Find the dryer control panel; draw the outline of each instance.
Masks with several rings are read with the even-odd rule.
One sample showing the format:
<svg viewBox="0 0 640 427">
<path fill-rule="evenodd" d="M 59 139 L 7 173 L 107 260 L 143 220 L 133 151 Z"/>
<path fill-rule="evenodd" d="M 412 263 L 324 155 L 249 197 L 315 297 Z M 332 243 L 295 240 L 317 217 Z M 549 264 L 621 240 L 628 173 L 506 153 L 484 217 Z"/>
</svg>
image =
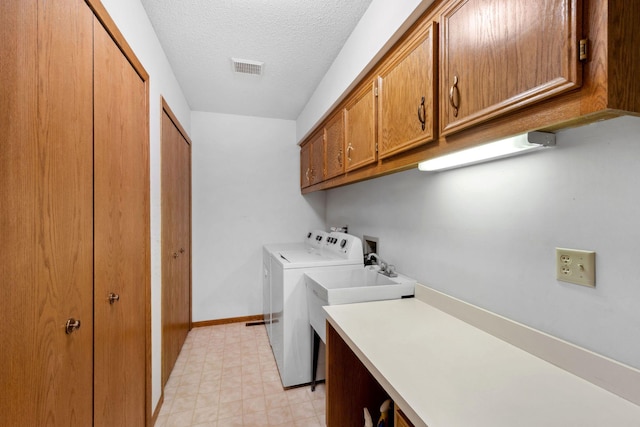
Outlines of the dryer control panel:
<svg viewBox="0 0 640 427">
<path fill-rule="evenodd" d="M 327 237 L 323 247 L 323 252 L 336 254 L 343 258 L 356 260 L 363 259 L 363 253 L 361 239 L 352 235 L 340 232 L 330 232 Z"/>
</svg>

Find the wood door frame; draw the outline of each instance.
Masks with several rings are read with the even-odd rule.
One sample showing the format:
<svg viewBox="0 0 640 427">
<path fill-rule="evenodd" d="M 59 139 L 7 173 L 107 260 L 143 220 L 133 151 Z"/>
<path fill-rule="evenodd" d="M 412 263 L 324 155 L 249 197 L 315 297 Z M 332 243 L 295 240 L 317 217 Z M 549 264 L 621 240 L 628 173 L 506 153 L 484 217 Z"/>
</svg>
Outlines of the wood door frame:
<svg viewBox="0 0 640 427">
<path fill-rule="evenodd" d="M 150 151 L 149 118 L 149 75 L 124 37 L 100 0 L 85 0 L 86 3 L 114 41 L 143 81 L 145 86 L 145 101 L 146 106 L 144 127 L 145 131 L 145 141 Z M 150 249 L 151 243 L 150 214 L 145 217 L 145 232 L 147 244 L 145 258 L 145 300 L 144 304 L 145 316 L 145 342 L 146 352 L 145 375 L 145 413 L 146 425 L 149 427 L 153 425 L 152 414 L 152 369 L 151 338 L 151 260 Z M 150 163 L 140 166 L 146 168 L 145 174 L 146 180 L 145 186 L 150 193 Z"/>
<path fill-rule="evenodd" d="M 189 162 L 188 166 L 189 172 L 189 192 L 188 196 L 189 210 L 189 263 L 189 321 L 188 330 L 193 329 L 192 308 L 192 245 L 192 213 L 191 211 L 192 195 L 191 187 L 192 189 L 191 170 L 192 164 L 191 151 L 189 151 Z M 163 96 L 162 95 L 160 101 L 161 106 L 160 111 L 160 129 L 161 139 L 160 144 L 163 144 L 162 138 L 163 116 L 166 113 L 168 117 L 189 146 L 192 147 L 192 142 L 188 134 L 181 124 Z M 162 389 L 161 393 L 164 394 L 164 378 L 161 378 Z M 162 156 L 162 148 L 161 150 L 161 158 Z"/>
</svg>

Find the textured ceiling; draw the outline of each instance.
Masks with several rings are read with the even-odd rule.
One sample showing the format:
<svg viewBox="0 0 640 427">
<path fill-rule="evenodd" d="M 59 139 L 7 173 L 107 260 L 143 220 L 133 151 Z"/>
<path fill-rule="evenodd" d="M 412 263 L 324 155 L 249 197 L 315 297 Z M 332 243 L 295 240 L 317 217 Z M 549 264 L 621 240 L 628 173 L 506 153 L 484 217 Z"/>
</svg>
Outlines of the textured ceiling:
<svg viewBox="0 0 640 427">
<path fill-rule="evenodd" d="M 192 110 L 295 120 L 330 66 L 372 0 L 141 0 Z M 257 76 L 233 73 L 231 57 L 264 62 L 263 75 Z"/>
</svg>

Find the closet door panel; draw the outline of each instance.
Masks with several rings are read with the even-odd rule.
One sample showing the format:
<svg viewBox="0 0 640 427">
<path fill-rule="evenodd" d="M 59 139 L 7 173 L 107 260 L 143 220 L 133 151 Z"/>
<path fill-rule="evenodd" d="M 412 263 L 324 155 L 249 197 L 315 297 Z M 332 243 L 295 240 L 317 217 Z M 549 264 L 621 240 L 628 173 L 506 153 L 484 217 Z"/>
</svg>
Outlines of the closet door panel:
<svg viewBox="0 0 640 427">
<path fill-rule="evenodd" d="M 179 276 L 177 266 L 179 254 L 177 250 L 178 240 L 178 232 L 175 226 L 179 216 L 177 209 L 179 202 L 178 197 L 178 182 L 175 178 L 178 166 L 177 155 L 177 131 L 168 115 L 163 111 L 162 119 L 161 164 L 161 180 L 162 254 L 162 382 L 163 388 L 170 375 L 180 350 L 177 338 L 177 332 L 174 326 L 176 322 L 176 314 L 172 308 L 176 298 L 176 289 L 175 284 Z"/>
<path fill-rule="evenodd" d="M 94 426 L 143 426 L 145 422 L 146 303 L 145 297 L 149 283 L 149 153 L 146 125 L 146 85 L 96 18 L 94 39 L 95 59 L 95 143 L 95 345 L 95 398 L 94 402 L 95 420 Z"/>
<path fill-rule="evenodd" d="M 162 277 L 162 381 L 164 387 L 173 368 L 190 328 L 191 314 L 191 287 L 190 283 L 191 259 L 191 202 L 190 145 L 165 109 L 162 118 Z"/>
<path fill-rule="evenodd" d="M 178 154 L 177 158 L 179 162 L 178 169 L 179 191 L 179 198 L 180 202 L 178 208 L 179 215 L 178 222 L 178 250 L 180 255 L 179 259 L 177 288 L 176 295 L 177 300 L 174 308 L 176 312 L 176 324 L 178 331 L 178 339 L 180 350 L 185 341 L 190 328 L 191 315 L 190 286 L 191 229 L 190 219 L 191 217 L 191 191 L 190 146 L 182 135 L 177 133 Z"/>
<path fill-rule="evenodd" d="M 82 0 L 48 1 L 23 0 L 0 2 L 0 131 L 2 138 L 0 149 L 0 237 L 4 251 L 0 263 L 0 281 L 3 298 L 3 320 L 0 324 L 2 347 L 0 354 L 0 426 L 92 425 L 92 282 L 93 278 L 92 257 L 92 55 L 91 50 L 92 14 Z M 65 323 L 70 317 L 80 321 L 80 328 L 69 334 L 65 334 Z"/>
</svg>

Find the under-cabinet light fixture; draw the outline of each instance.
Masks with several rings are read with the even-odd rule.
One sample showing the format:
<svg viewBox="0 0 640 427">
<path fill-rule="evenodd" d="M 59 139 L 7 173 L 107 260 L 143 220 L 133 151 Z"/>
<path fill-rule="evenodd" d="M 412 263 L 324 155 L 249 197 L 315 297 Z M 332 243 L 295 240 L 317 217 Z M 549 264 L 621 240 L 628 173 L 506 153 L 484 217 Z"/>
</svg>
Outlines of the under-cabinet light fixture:
<svg viewBox="0 0 640 427">
<path fill-rule="evenodd" d="M 418 168 L 422 171 L 438 171 L 451 169 L 489 161 L 521 154 L 546 147 L 555 146 L 555 134 L 547 132 L 536 131 L 519 135 L 463 150 L 432 159 L 419 163 Z"/>
</svg>

